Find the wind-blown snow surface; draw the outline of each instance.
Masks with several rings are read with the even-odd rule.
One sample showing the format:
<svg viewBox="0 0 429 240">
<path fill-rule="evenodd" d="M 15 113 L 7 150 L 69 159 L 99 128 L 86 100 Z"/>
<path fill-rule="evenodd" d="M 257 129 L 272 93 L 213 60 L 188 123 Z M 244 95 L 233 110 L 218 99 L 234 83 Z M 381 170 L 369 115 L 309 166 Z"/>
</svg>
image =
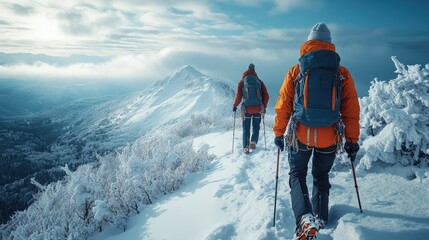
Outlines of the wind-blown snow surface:
<svg viewBox="0 0 429 240">
<path fill-rule="evenodd" d="M 208 145 L 210 153 L 215 154 L 216 158 L 211 164 L 208 172 L 194 175 L 187 179 L 187 184 L 181 189 L 160 199 L 154 204 L 147 207 L 144 212 L 130 219 L 126 232 L 110 229 L 94 237 L 94 240 L 151 239 L 209 239 L 292 239 L 295 221 L 291 209 L 287 174 L 289 170 L 286 151 L 281 154 L 277 207 L 276 227 L 272 228 L 274 202 L 276 159 L 277 152 L 271 140 L 273 136 L 270 130 L 267 136 L 268 148 L 264 151 L 263 134 L 257 150 L 249 155 L 242 154 L 240 144 L 235 146 L 235 151 L 231 155 L 231 147 L 233 132 L 212 132 L 194 140 L 194 147 Z M 427 187 L 429 181 L 427 169 L 391 168 L 378 173 L 371 173 L 364 171 L 358 171 L 357 178 L 363 210 L 362 215 L 359 210 L 351 171 L 338 160 L 331 175 L 330 219 L 327 228 L 320 231 L 318 239 L 366 239 L 418 239 L 429 235 L 429 191 Z M 417 177 L 411 181 L 404 177 L 407 171 L 415 171 Z M 235 143 L 241 141 L 241 131 L 236 130 Z M 311 175 L 307 181 L 311 184 Z"/>
</svg>

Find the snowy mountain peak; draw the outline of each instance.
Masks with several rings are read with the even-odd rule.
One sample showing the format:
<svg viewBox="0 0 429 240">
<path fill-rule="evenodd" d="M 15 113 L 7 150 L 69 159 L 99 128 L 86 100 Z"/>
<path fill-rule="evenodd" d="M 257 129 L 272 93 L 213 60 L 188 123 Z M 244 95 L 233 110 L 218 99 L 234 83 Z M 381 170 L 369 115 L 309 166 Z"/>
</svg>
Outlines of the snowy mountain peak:
<svg viewBox="0 0 429 240">
<path fill-rule="evenodd" d="M 157 92 L 158 98 L 165 94 L 169 95 L 169 97 L 173 97 L 173 95 L 184 90 L 187 92 L 193 93 L 192 95 L 199 92 L 204 92 L 212 88 L 223 96 L 228 96 L 233 93 L 233 91 L 228 84 L 221 81 L 215 79 L 202 73 L 193 67 L 189 65 L 185 65 L 177 70 L 174 74 L 168 77 L 161 81 L 155 83 L 152 88 L 152 92 Z"/>
<path fill-rule="evenodd" d="M 111 121 L 127 128 L 133 133 L 140 135 L 144 131 L 177 119 L 184 119 L 189 117 L 194 114 L 212 114 L 224 116 L 230 113 L 230 105 L 234 96 L 234 92 L 229 85 L 205 75 L 191 66 L 187 65 L 178 69 L 173 75 L 155 83 L 152 87 L 134 97 L 127 97 L 117 105 L 116 109 L 110 114 Z M 130 134 L 128 130 L 126 134 Z M 119 128 L 124 130 L 124 127 Z"/>
<path fill-rule="evenodd" d="M 193 67 L 189 65 L 185 65 L 177 70 L 169 79 L 171 80 L 174 79 L 179 79 L 187 81 L 192 80 L 198 79 L 209 78 Z"/>
<path fill-rule="evenodd" d="M 190 74 L 195 75 L 201 75 L 199 76 L 203 75 L 204 77 L 204 74 L 203 74 L 195 68 L 193 66 L 189 65 L 185 65 L 183 66 L 176 71 L 176 73 Z"/>
</svg>

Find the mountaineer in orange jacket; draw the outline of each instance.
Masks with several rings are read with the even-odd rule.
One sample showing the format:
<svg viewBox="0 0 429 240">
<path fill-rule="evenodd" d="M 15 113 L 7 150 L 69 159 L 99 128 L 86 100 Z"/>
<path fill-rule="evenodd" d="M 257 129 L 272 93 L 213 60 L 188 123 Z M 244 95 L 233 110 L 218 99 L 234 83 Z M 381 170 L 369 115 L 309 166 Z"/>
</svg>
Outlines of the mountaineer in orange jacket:
<svg viewBox="0 0 429 240">
<path fill-rule="evenodd" d="M 281 87 L 275 109 L 276 114 L 273 129 L 275 136 L 275 144 L 282 151 L 284 147 L 284 135 L 288 124 L 290 124 L 286 140 L 289 145 L 289 157 L 290 173 L 289 184 L 291 188 L 291 200 L 297 226 L 295 234 L 297 237 L 314 234 L 328 222 L 328 205 L 330 185 L 328 174 L 332 167 L 338 147 L 341 143 L 342 137 L 339 133 L 337 125 L 318 127 L 309 127 L 292 119 L 294 112 L 295 85 L 300 73 L 300 65 L 298 64 L 289 69 Z M 355 155 L 359 149 L 358 141 L 359 137 L 359 120 L 360 108 L 354 82 L 350 73 L 345 67 L 339 66 L 339 75 L 342 76 L 341 85 L 340 107 L 339 108 L 341 119 L 344 124 L 344 133 L 346 141 L 344 148 L 349 155 Z M 325 23 L 318 23 L 312 28 L 307 41 L 302 44 L 300 51 L 301 57 L 313 51 L 326 50 L 335 52 L 335 47 L 331 42 L 331 34 Z M 309 159 L 312 155 L 313 192 L 311 202 L 309 198 L 306 177 Z"/>
<path fill-rule="evenodd" d="M 234 103 L 233 104 L 233 111 L 237 111 L 237 107 L 241 102 L 241 114 L 243 122 L 243 145 L 244 153 L 249 153 L 250 149 L 255 149 L 258 142 L 261 118 L 264 114 L 269 100 L 269 95 L 265 85 L 262 80 L 259 79 L 255 70 L 255 65 L 251 63 L 246 71 L 242 73 L 242 78 L 238 84 Z M 250 130 L 252 124 L 252 133 L 250 137 Z"/>
</svg>

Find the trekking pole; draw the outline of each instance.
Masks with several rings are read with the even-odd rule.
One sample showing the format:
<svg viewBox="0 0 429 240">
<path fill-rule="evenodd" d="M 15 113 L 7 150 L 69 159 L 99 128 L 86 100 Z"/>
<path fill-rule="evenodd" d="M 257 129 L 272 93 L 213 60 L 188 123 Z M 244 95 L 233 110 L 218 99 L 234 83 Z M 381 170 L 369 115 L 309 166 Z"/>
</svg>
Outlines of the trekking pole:
<svg viewBox="0 0 429 240">
<path fill-rule="evenodd" d="M 278 180 L 279 164 L 280 152 L 280 148 L 278 148 L 277 155 L 276 172 L 276 177 L 275 194 L 274 209 L 273 226 L 274 228 L 275 226 L 276 210 L 277 193 L 278 184 Z"/>
<path fill-rule="evenodd" d="M 265 114 L 263 114 L 262 117 L 263 125 L 264 129 L 264 133 L 265 147 L 265 151 L 266 149 L 266 136 L 265 127 L 265 123 L 264 118 Z"/>
<path fill-rule="evenodd" d="M 232 147 L 232 152 L 233 154 L 234 147 L 234 143 L 235 133 L 235 129 L 236 115 L 236 111 L 234 111 L 234 115 L 233 126 L 233 132 Z"/>
<path fill-rule="evenodd" d="M 362 210 L 360 198 L 358 188 L 356 176 L 354 164 L 355 156 L 357 155 L 353 155 L 351 156 L 349 155 L 351 161 L 351 165 L 353 174 L 354 180 L 357 196 L 359 206 L 360 210 L 361 214 L 362 212 Z"/>
</svg>

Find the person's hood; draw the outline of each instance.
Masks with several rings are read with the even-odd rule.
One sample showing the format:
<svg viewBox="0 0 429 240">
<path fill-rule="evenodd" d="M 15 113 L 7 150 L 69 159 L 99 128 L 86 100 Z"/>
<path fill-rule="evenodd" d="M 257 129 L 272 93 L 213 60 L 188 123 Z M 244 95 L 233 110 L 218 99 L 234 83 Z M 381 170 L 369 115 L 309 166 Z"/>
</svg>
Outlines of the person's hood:
<svg viewBox="0 0 429 240">
<path fill-rule="evenodd" d="M 257 76 L 257 75 L 254 69 L 250 69 L 246 70 L 244 73 L 243 71 L 242 78 L 243 78 L 249 75 L 252 75 Z"/>
<path fill-rule="evenodd" d="M 335 45 L 332 45 L 334 44 L 319 40 L 309 40 L 305 42 L 304 42 L 301 47 L 300 50 L 300 55 L 302 56 L 309 52 L 317 50 L 328 50 L 335 51 Z"/>
</svg>

